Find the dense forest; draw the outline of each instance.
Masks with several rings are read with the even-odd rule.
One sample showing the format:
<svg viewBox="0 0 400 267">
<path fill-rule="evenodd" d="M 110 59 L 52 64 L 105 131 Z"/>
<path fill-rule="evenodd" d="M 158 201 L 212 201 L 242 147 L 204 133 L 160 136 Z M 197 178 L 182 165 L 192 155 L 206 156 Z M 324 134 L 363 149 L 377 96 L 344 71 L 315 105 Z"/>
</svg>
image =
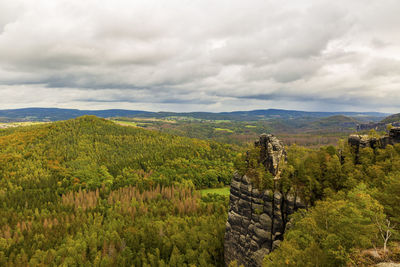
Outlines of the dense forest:
<svg viewBox="0 0 400 267">
<path fill-rule="evenodd" d="M 219 142 L 190 138 L 134 127 L 119 126 L 111 121 L 88 116 L 72 120 L 0 130 L 0 243 L 0 266 L 223 266 L 223 241 L 228 204 L 228 196 L 213 194 L 200 195 L 199 189 L 228 186 L 234 170 L 250 175 L 258 187 L 265 189 L 274 185 L 273 177 L 259 165 L 256 149 L 249 149 Z M 281 191 L 287 194 L 295 192 L 301 196 L 308 208 L 297 212 L 291 217 L 290 226 L 280 247 L 266 257 L 263 263 L 267 266 L 356 266 L 373 264 L 375 259 L 366 252 L 375 251 L 385 259 L 400 260 L 399 236 L 397 230 L 400 223 L 400 144 L 383 148 L 364 148 L 357 151 L 343 140 L 336 146 L 323 146 L 319 148 L 309 148 L 293 145 L 287 147 L 287 162 L 281 168 L 279 186 Z"/>
<path fill-rule="evenodd" d="M 272 132 L 288 145 L 295 144 L 311 147 L 318 147 L 322 145 L 336 145 L 339 139 L 347 137 L 349 133 L 354 132 L 358 121 L 353 118 L 339 115 L 325 118 L 312 118 L 308 117 L 290 118 L 273 118 L 266 120 L 251 120 L 247 121 L 237 120 L 212 120 L 198 119 L 190 117 L 168 117 L 163 119 L 151 118 L 137 118 L 119 117 L 111 119 L 117 123 L 123 125 L 139 127 L 168 133 L 181 136 L 195 138 L 218 141 L 218 142 L 245 146 L 257 139 L 260 134 L 267 132 Z"/>
<path fill-rule="evenodd" d="M 200 196 L 196 189 L 228 185 L 233 168 L 233 159 L 237 152 L 235 147 L 218 143 L 187 138 L 136 128 L 119 126 L 109 121 L 90 116 L 49 124 L 0 130 L 0 197 L 2 205 L 0 212 L 0 266 L 44 265 L 85 266 L 89 265 L 102 266 L 181 266 L 190 265 L 213 266 L 222 264 L 223 254 L 222 238 L 226 216 L 227 197 L 221 196 Z"/>
<path fill-rule="evenodd" d="M 280 247 L 265 258 L 265 266 L 369 266 L 380 261 L 389 260 L 400 261 L 400 237 L 398 232 L 400 220 L 400 144 L 389 145 L 384 149 L 377 147 L 373 149 L 369 147 L 359 149 L 351 146 L 343 141 L 337 147 L 329 146 L 314 150 L 294 145 L 288 148 L 287 163 L 282 167 L 280 181 L 273 180 L 272 176 L 262 168 L 256 159 L 259 152 L 255 147 L 246 154 L 247 164 L 243 164 L 244 156 L 238 161 L 237 168 L 252 178 L 255 185 L 259 188 L 267 189 L 278 186 L 280 192 L 286 195 L 293 193 L 300 196 L 307 206 L 308 210 L 300 210 L 292 216 L 288 230 Z M 372 131 L 370 135 L 377 135 Z"/>
<path fill-rule="evenodd" d="M 211 142 L 159 133 L 138 128 L 119 126 L 109 121 L 90 116 L 86 116 L 77 119 L 50 124 L 8 129 L 0 131 L 1 171 L 4 178 L 0 183 L 2 188 L 12 192 L 29 189 L 54 188 L 61 194 L 67 189 L 75 188 L 94 189 L 104 184 L 112 188 L 117 188 L 125 185 L 148 186 L 157 183 L 165 186 L 186 181 L 188 185 L 193 185 L 197 188 L 229 184 L 231 173 L 233 169 L 232 159 L 236 152 L 235 147 L 215 142 Z"/>
</svg>

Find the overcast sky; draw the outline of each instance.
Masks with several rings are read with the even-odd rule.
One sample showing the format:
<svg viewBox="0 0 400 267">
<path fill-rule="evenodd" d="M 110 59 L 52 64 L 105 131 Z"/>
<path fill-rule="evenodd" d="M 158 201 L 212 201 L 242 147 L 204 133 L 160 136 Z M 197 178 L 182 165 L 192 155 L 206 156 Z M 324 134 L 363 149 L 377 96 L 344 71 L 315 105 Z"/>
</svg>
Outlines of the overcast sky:
<svg viewBox="0 0 400 267">
<path fill-rule="evenodd" d="M 400 0 L 291 0 L 246 0 L 129 0 L 125 1 L 111 0 L 0 0 L 0 109 L 28 107 L 50 107 L 92 109 L 120 108 L 159 111 L 226 111 L 276 108 L 321 111 L 378 111 L 396 113 L 400 112 Z"/>
</svg>

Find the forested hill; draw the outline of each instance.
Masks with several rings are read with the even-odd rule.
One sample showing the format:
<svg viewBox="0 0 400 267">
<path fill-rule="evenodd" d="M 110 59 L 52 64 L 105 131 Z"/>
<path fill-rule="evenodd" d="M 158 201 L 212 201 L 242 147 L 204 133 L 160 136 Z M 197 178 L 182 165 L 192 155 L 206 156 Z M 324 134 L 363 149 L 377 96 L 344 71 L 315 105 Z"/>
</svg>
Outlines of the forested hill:
<svg viewBox="0 0 400 267">
<path fill-rule="evenodd" d="M 169 118 L 170 117 L 186 117 L 204 120 L 223 120 L 246 121 L 254 121 L 274 119 L 294 120 L 301 118 L 305 119 L 331 117 L 329 116 L 342 115 L 358 118 L 358 120 L 369 121 L 378 121 L 389 114 L 374 112 L 312 112 L 293 110 L 273 109 L 269 109 L 245 111 L 223 112 L 218 113 L 208 112 L 151 112 L 136 110 L 123 110 L 119 109 L 101 110 L 84 110 L 70 109 L 48 108 L 25 108 L 19 109 L 0 110 L 0 122 L 27 121 L 53 121 L 70 119 L 85 115 L 93 115 L 104 118 L 115 117 Z"/>
<path fill-rule="evenodd" d="M 157 183 L 164 185 L 170 185 L 176 182 L 183 182 L 192 183 L 199 188 L 228 184 L 232 170 L 232 161 L 235 151 L 231 146 L 218 143 L 176 136 L 138 128 L 120 126 L 109 121 L 91 116 L 85 116 L 76 119 L 49 124 L 9 129 L 0 131 L 0 172 L 1 178 L 0 185 L 3 190 L 12 191 L 24 189 L 25 193 L 27 189 L 49 188 L 63 191 L 68 188 L 77 187 L 93 189 L 104 184 L 114 188 L 126 185 L 149 185 Z"/>
<path fill-rule="evenodd" d="M 399 122 L 400 120 L 400 113 L 396 114 L 394 114 L 387 117 L 381 121 L 381 122 L 386 124 L 391 123 Z"/>
<path fill-rule="evenodd" d="M 119 126 L 110 121 L 91 116 L 86 116 L 72 120 L 26 127 L 11 128 L 0 130 L 0 266 L 189 266 L 221 266 L 223 258 L 223 237 L 225 223 L 227 198 L 223 196 L 202 197 L 195 188 L 222 186 L 229 183 L 233 168 L 232 164 L 236 151 L 232 146 L 202 140 L 186 138 L 138 128 Z"/>
</svg>

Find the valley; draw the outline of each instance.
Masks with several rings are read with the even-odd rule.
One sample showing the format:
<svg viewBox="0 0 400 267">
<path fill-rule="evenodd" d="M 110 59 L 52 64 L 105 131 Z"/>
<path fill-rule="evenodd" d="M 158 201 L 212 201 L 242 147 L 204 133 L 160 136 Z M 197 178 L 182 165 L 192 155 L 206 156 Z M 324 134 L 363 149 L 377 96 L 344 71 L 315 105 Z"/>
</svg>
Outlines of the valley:
<svg viewBox="0 0 400 267">
<path fill-rule="evenodd" d="M 5 266 L 42 265 L 161 266 L 224 266 L 227 262 L 226 254 L 231 248 L 226 239 L 226 223 L 232 212 L 232 200 L 243 197 L 247 200 L 246 193 L 232 193 L 231 182 L 246 179 L 246 186 L 234 187 L 237 192 L 267 191 L 286 196 L 294 193 L 301 198 L 302 208 L 293 214 L 297 207 L 281 219 L 268 213 L 276 228 L 280 219 L 286 221 L 281 230 L 273 232 L 274 244 L 257 256 L 257 265 L 281 266 L 282 261 L 312 265 L 316 260 L 337 266 L 349 261 L 361 264 L 381 261 L 387 258 L 397 259 L 396 228 L 388 228 L 394 235 L 389 246 L 390 254 L 373 259 L 366 258 L 352 249 L 368 249 L 372 246 L 382 247 L 382 240 L 375 238 L 386 217 L 395 225 L 400 221 L 400 212 L 395 208 L 400 189 L 397 177 L 397 167 L 400 163 L 399 144 L 390 144 L 384 147 L 373 146 L 354 149 L 347 141 L 349 134 L 354 132 L 356 120 L 342 115 L 312 120 L 300 119 L 293 125 L 286 121 L 280 124 L 275 121 L 208 120 L 185 117 L 163 118 L 138 118 L 119 117 L 108 119 L 88 115 L 74 119 L 47 123 L 38 122 L 6 123 L 13 126 L 0 130 L 0 198 L 2 202 L 0 228 L 0 264 Z M 357 206 L 357 218 L 343 216 L 343 220 L 362 220 L 369 233 L 359 228 L 342 229 L 363 235 L 364 239 L 348 245 L 341 235 L 346 233 L 336 229 L 337 246 L 345 246 L 342 259 L 329 252 L 336 243 L 329 243 L 328 247 L 317 242 L 319 255 L 311 258 L 304 254 L 309 249 L 306 244 L 299 243 L 309 220 L 321 220 L 319 209 L 332 203 L 343 208 L 339 212 L 346 212 L 360 201 L 366 201 L 364 206 Z M 279 180 L 274 179 L 275 172 L 271 175 L 260 156 L 260 150 L 254 150 L 252 143 L 262 132 L 273 132 L 285 145 L 285 160 L 279 166 Z M 262 215 L 262 209 L 247 219 L 247 212 L 241 214 L 243 222 Z M 240 243 L 247 251 L 249 239 L 240 237 Z M 289 220 L 297 230 L 285 230 Z M 370 133 L 372 139 L 385 133 Z M 235 252 L 228 258 L 235 262 Z M 337 210 L 328 208 L 334 217 Z M 372 220 L 369 211 L 380 221 Z M 361 200 L 356 200 L 360 193 L 365 197 Z M 285 254 L 292 249 L 295 253 Z"/>
<path fill-rule="evenodd" d="M 239 0 L 163 1 L 4 0 L 0 5 L 0 267 L 337 267 L 400 267 L 400 15 L 400 1 L 338 1 L 316 0 L 292 1 Z"/>
</svg>

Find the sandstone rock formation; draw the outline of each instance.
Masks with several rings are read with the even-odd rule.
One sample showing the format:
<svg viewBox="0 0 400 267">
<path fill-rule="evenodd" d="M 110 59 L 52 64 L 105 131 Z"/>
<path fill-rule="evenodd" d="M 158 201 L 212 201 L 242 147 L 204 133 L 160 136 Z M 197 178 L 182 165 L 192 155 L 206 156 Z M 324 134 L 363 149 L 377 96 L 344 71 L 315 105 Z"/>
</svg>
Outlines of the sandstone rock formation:
<svg viewBox="0 0 400 267">
<path fill-rule="evenodd" d="M 298 208 L 303 207 L 299 199 L 293 196 L 286 196 L 277 190 L 269 190 L 261 191 L 254 187 L 250 179 L 245 175 L 235 174 L 231 182 L 230 207 L 226 224 L 225 243 L 225 264 L 227 265 L 235 259 L 239 265 L 250 266 L 261 266 L 264 256 L 278 246 L 282 239 L 285 231 L 288 217 L 291 214 Z M 284 160 L 286 155 L 283 144 L 277 138 L 272 135 L 263 134 L 255 144 L 256 146 L 260 147 L 260 160 L 268 171 L 275 176 L 275 180 L 279 179 L 279 164 Z"/>
<path fill-rule="evenodd" d="M 262 134 L 259 139 L 259 141 L 256 141 L 255 144 L 256 147 L 260 147 L 260 159 L 265 167 L 272 175 L 277 176 L 279 168 L 279 163 L 283 160 L 285 160 L 286 154 L 284 147 L 282 143 L 279 139 L 272 135 Z"/>
<path fill-rule="evenodd" d="M 373 148 L 380 147 L 385 148 L 388 144 L 393 145 L 399 143 L 400 143 L 400 127 L 395 127 L 391 129 L 390 130 L 388 134 L 388 135 L 378 138 L 374 137 L 370 137 L 367 135 L 350 135 L 348 139 L 348 143 L 352 146 L 356 148 L 356 149 L 368 147 Z"/>
<path fill-rule="evenodd" d="M 358 135 L 354 134 L 349 136 L 348 141 L 349 144 L 354 147 L 361 148 L 369 147 L 374 148 L 377 146 L 379 139 L 374 137 L 370 137 L 367 135 Z"/>
</svg>

